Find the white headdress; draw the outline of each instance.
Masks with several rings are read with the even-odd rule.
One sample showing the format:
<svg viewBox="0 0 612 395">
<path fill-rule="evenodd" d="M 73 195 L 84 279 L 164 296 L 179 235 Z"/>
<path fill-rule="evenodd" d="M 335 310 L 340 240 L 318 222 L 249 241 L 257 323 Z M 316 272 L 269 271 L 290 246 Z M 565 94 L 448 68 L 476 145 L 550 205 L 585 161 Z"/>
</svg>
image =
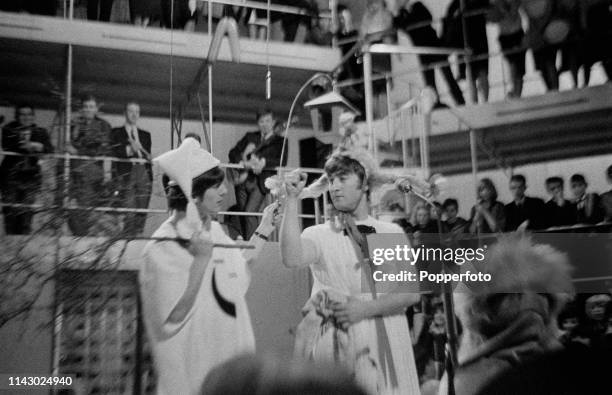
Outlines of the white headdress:
<svg viewBox="0 0 612 395">
<path fill-rule="evenodd" d="M 180 146 L 159 156 L 152 161 L 160 167 L 161 171 L 169 177 L 171 181 L 176 182 L 188 200 L 187 211 L 187 220 L 197 229 L 201 226 L 201 222 L 193 201 L 192 194 L 192 179 L 218 166 L 220 161 L 202 148 L 196 139 L 189 137 L 184 140 Z"/>
</svg>

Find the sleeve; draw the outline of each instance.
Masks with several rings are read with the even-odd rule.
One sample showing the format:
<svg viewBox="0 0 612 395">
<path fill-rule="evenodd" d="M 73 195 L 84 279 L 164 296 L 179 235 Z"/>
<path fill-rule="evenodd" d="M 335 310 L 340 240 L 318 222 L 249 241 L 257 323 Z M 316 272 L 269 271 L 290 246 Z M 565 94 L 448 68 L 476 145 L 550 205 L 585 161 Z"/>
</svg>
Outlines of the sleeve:
<svg viewBox="0 0 612 395">
<path fill-rule="evenodd" d="M 155 337 L 159 340 L 170 338 L 180 331 L 193 314 L 193 307 L 183 321 L 178 323 L 168 323 L 167 320 L 170 314 L 182 296 L 188 284 L 189 272 L 189 264 L 191 257 L 188 253 L 172 242 L 159 242 L 148 245 L 144 252 L 145 263 L 141 270 L 141 289 L 145 318 L 152 326 Z"/>
<path fill-rule="evenodd" d="M 147 153 L 151 154 L 151 148 L 152 144 L 151 140 L 151 136 L 150 132 L 144 131 L 143 132 L 143 137 L 146 137 L 142 139 L 142 145 L 144 149 Z"/>
<path fill-rule="evenodd" d="M 2 130 L 2 149 L 6 151 L 19 152 L 23 151 L 19 148 L 19 134 L 9 127 L 4 127 Z"/>
<path fill-rule="evenodd" d="M 101 133 L 102 131 L 101 140 L 102 138 L 101 147 L 101 155 L 112 156 L 111 143 L 110 141 L 112 128 L 108 122 L 102 119 Z"/>
<path fill-rule="evenodd" d="M 276 167 L 280 165 L 281 153 L 283 149 L 283 138 L 276 138 L 276 139 L 266 146 L 265 146 L 260 150 L 256 150 L 255 153 L 258 157 L 266 159 L 266 167 Z M 285 147 L 285 154 L 283 157 L 283 161 L 285 165 L 287 161 L 287 157 L 288 143 Z"/>
<path fill-rule="evenodd" d="M 231 164 L 232 163 L 239 163 L 242 159 L 242 154 L 247 146 L 249 142 L 249 134 L 247 133 L 244 137 L 240 139 L 236 145 L 230 150 L 228 156 Z"/>
<path fill-rule="evenodd" d="M 303 230 L 301 236 L 302 240 L 309 240 L 314 248 L 314 255 L 315 259 L 311 262 L 308 262 L 308 264 L 317 264 L 321 263 L 321 248 L 320 241 L 317 235 L 320 233 L 320 229 L 318 226 L 312 226 Z M 319 232 L 318 229 L 319 228 Z"/>
<path fill-rule="evenodd" d="M 110 133 L 110 148 L 112 156 L 119 158 L 127 158 L 126 152 L 122 143 L 120 135 L 122 130 L 119 128 L 113 128 Z"/>
<path fill-rule="evenodd" d="M 506 223 L 505 206 L 501 203 L 498 202 L 496 212 L 494 213 L 494 217 L 496 221 L 497 225 L 498 231 L 502 231 L 506 227 Z"/>
</svg>

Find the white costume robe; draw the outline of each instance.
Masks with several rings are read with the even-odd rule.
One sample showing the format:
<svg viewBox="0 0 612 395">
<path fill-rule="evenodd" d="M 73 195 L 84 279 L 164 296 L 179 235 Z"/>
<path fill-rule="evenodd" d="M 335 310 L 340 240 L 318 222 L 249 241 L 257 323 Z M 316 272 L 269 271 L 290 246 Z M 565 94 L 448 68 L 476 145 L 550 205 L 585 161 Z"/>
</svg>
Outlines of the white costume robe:
<svg viewBox="0 0 612 395">
<path fill-rule="evenodd" d="M 378 347 L 381 343 L 377 332 L 375 319 L 367 319 L 349 327 L 348 336 L 342 331 L 336 331 L 333 341 L 325 333 L 329 326 L 324 323 L 319 333 L 324 333 L 310 339 L 300 339 L 300 332 L 296 344 L 296 353 L 316 359 L 329 359 L 333 352 L 329 348 L 335 347 L 344 342 L 350 351 L 346 354 L 340 356 L 341 360 L 348 355 L 354 361 L 348 361 L 348 367 L 354 370 L 357 381 L 373 394 L 399 394 L 404 395 L 419 394 L 419 384 L 406 314 L 397 314 L 383 318 L 397 379 L 397 386 L 391 386 L 389 372 L 384 372 L 379 357 Z M 313 242 L 316 250 L 316 261 L 310 264 L 314 281 L 312 291 L 310 305 L 318 305 L 322 299 L 337 299 L 339 295 L 350 296 L 365 300 L 372 300 L 371 294 L 362 292 L 362 270 L 355 249 L 348 236 L 333 230 L 329 222 L 307 228 L 302 232 L 302 237 Z M 380 221 L 368 216 L 366 220 L 356 221 L 356 225 L 365 225 L 374 227 L 377 233 L 404 233 L 398 225 Z M 322 315 L 320 310 L 317 314 L 311 314 L 311 319 Z M 302 323 L 309 319 L 307 315 Z"/>
<path fill-rule="evenodd" d="M 199 394 L 206 375 L 213 368 L 238 354 L 255 352 L 255 341 L 245 297 L 250 280 L 247 264 L 240 250 L 215 248 L 204 274 L 202 284 L 193 306 L 182 322 L 174 324 L 165 322 L 187 287 L 189 273 L 193 258 L 186 248 L 173 241 L 152 241 L 144 249 L 145 263 L 139 274 L 145 324 L 152 347 L 158 377 L 157 394 L 162 395 L 179 394 L 184 395 Z M 173 220 L 169 219 L 154 233 L 153 237 L 177 237 L 178 232 Z M 214 243 L 234 243 L 223 231 L 219 223 L 212 221 L 210 232 Z M 179 222 L 178 230 L 185 223 Z M 190 238 L 187 234 L 181 236 Z"/>
</svg>

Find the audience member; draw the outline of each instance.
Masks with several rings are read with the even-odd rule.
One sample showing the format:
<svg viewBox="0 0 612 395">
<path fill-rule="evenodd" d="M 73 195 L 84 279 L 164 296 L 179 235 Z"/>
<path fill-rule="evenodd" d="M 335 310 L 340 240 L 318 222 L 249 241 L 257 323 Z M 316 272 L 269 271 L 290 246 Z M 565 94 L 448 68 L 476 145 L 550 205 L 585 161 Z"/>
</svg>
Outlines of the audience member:
<svg viewBox="0 0 612 395">
<path fill-rule="evenodd" d="M 264 199 L 268 191 L 264 184 L 266 178 L 274 174 L 274 170 L 264 170 L 264 168 L 272 169 L 280 165 L 281 153 L 283 146 L 283 137 L 274 133 L 274 126 L 275 122 L 274 115 L 270 109 L 266 108 L 256 113 L 259 131 L 248 132 L 229 152 L 230 163 L 242 164 L 246 169 L 235 179 L 237 208 L 241 211 L 252 212 L 260 212 L 264 203 Z M 234 225 L 235 231 L 242 235 L 243 239 L 248 240 L 258 225 L 258 216 L 241 216 L 240 226 Z M 287 157 L 286 146 L 282 165 L 286 165 Z M 235 237 L 239 234 L 231 234 Z"/>
<path fill-rule="evenodd" d="M 195 29 L 195 24 L 197 17 L 197 9 L 195 1 L 187 0 L 161 0 L 162 26 L 167 28 L 192 31 Z"/>
<path fill-rule="evenodd" d="M 445 229 L 445 233 L 450 233 L 454 235 L 457 235 L 465 232 L 468 224 L 468 221 L 458 215 L 458 200 L 451 198 L 444 200 L 443 207 L 446 218 L 443 224 Z"/>
<path fill-rule="evenodd" d="M 367 0 L 367 5 L 361 22 L 360 31 L 360 38 L 368 40 L 370 44 L 381 43 L 393 43 L 395 40 L 395 34 L 393 30 L 393 14 L 387 9 L 384 0 Z M 387 114 L 383 109 L 386 108 L 386 99 L 383 94 L 386 90 L 386 82 L 384 78 L 373 82 L 373 90 L 375 102 L 375 113 L 382 114 Z M 391 58 L 391 54 L 377 54 L 372 56 L 372 70 L 374 74 L 388 74 L 392 72 Z"/>
<path fill-rule="evenodd" d="M 608 44 L 612 38 L 612 10 L 609 0 L 593 0 L 584 3 L 586 24 L 585 38 L 583 43 L 584 47 L 584 72 L 585 80 L 584 85 L 587 86 L 590 79 L 590 69 L 594 63 L 600 60 L 609 80 L 612 79 L 612 48 Z"/>
<path fill-rule="evenodd" d="M 109 22 L 110 18 L 114 0 L 87 0 L 87 19 L 92 20 Z"/>
<path fill-rule="evenodd" d="M 325 363 L 314 364 L 295 360 L 290 361 L 282 360 L 270 355 L 260 356 L 245 355 L 236 357 L 212 370 L 206 378 L 202 388 L 201 395 L 249 395 L 253 394 L 262 395 L 320 395 L 327 394 L 350 395 L 366 395 L 365 391 L 355 383 L 354 378 L 347 372 L 338 366 Z"/>
<path fill-rule="evenodd" d="M 352 13 L 349 8 L 343 5 L 338 5 L 338 15 L 339 23 L 337 32 L 335 32 L 343 57 L 347 55 L 351 49 L 355 46 L 360 34 L 355 27 Z M 359 79 L 363 77 L 363 66 L 361 63 L 360 54 L 358 50 L 343 64 L 337 76 L 338 81 L 350 79 Z M 362 84 L 358 84 L 342 88 L 340 93 L 345 97 L 363 113 L 365 113 L 364 93 Z"/>
<path fill-rule="evenodd" d="M 576 223 L 576 208 L 570 201 L 564 198 L 564 180 L 560 177 L 549 177 L 545 182 L 547 191 L 551 197 L 551 199 L 545 203 L 546 227 L 556 227 L 569 226 Z"/>
<path fill-rule="evenodd" d="M 161 2 L 157 1 L 141 0 L 129 0 L 130 10 L 130 15 L 132 23 L 136 25 L 145 27 L 149 25 L 152 21 L 160 20 L 162 12 L 161 7 Z"/>
<path fill-rule="evenodd" d="M 478 92 L 483 101 L 487 102 L 489 94 L 488 69 L 489 69 L 488 48 L 488 43 L 486 29 L 486 16 L 489 6 L 489 0 L 454 0 L 449 5 L 446 16 L 447 23 L 452 26 L 446 30 L 446 37 L 449 45 L 460 48 L 467 48 L 471 52 L 467 59 L 471 69 L 471 80 L 467 82 L 471 85 L 472 100 L 475 104 L 479 102 Z M 461 10 L 461 1 L 465 1 L 465 10 Z M 463 77 L 465 69 L 465 66 L 461 67 Z M 462 11 L 466 13 L 462 21 Z M 466 35 L 462 34 L 465 30 Z M 470 58 L 478 58 L 473 60 Z"/>
<path fill-rule="evenodd" d="M 516 366 L 525 363 L 539 356 L 563 348 L 557 338 L 558 331 L 556 318 L 566 300 L 565 294 L 573 291 L 570 274 L 571 268 L 566 255 L 547 245 L 536 245 L 530 238 L 516 234 L 500 238 L 497 243 L 488 249 L 482 270 L 491 275 L 491 281 L 464 286 L 454 293 L 457 315 L 464 330 L 458 356 L 459 364 L 455 372 L 453 383 L 456 395 L 478 394 L 490 381 Z M 445 375 L 441 383 L 440 394 L 447 394 L 448 381 Z"/>
<path fill-rule="evenodd" d="M 70 154 L 85 156 L 108 156 L 112 154 L 110 148 L 110 139 L 111 125 L 98 116 L 99 106 L 96 98 L 92 95 L 86 95 L 81 100 L 81 110 L 73 124 L 71 135 L 71 140 L 67 145 L 67 149 Z M 103 162 L 86 159 L 71 159 L 69 195 L 71 203 L 84 207 L 95 207 L 106 203 L 107 194 Z M 74 236 L 84 236 L 98 233 L 90 228 L 98 226 L 102 215 L 91 209 L 84 209 L 80 210 L 71 210 L 68 216 L 68 225 Z"/>
<path fill-rule="evenodd" d="M 409 36 L 413 45 L 417 46 L 440 47 L 444 46 L 442 41 L 438 36 L 432 25 L 433 19 L 431 14 L 427 7 L 420 1 L 410 2 L 404 0 L 399 2 L 399 10 L 398 14 L 394 19 L 394 24 L 396 28 L 404 30 Z M 448 62 L 448 55 L 418 55 L 423 68 L 423 77 L 426 85 L 435 90 L 439 100 L 439 94 L 436 83 L 434 64 L 442 62 Z M 450 90 L 450 93 L 456 105 L 461 105 L 465 104 L 464 97 L 448 63 L 439 67 Z"/>
<path fill-rule="evenodd" d="M 576 211 L 576 218 L 575 223 L 588 224 L 595 224 L 600 222 L 604 219 L 604 214 L 599 195 L 595 193 L 587 193 L 587 189 L 588 185 L 585 178 L 582 174 L 575 174 L 571 176 L 570 181 L 571 189 L 574 196 L 574 204 Z"/>
<path fill-rule="evenodd" d="M 557 91 L 559 88 L 559 79 L 556 64 L 556 58 L 559 47 L 559 40 L 546 32 L 554 30 L 548 28 L 553 12 L 552 2 L 532 1 L 522 1 L 522 8 L 527 16 L 528 20 L 528 29 L 526 35 L 526 40 L 528 47 L 532 50 L 536 69 L 539 70 L 545 83 L 546 87 L 549 91 Z"/>
<path fill-rule="evenodd" d="M 580 68 L 584 62 L 584 50 L 582 43 L 584 14 L 582 5 L 580 5 L 578 0 L 563 0 L 561 1 L 553 2 L 554 15 L 547 29 L 547 35 L 551 41 L 560 42 L 561 62 L 559 73 L 570 71 L 574 87 L 578 87 L 578 73 Z M 558 27 L 563 25 L 563 30 Z"/>
<path fill-rule="evenodd" d="M 609 368 L 612 364 L 610 351 L 597 350 L 573 345 L 560 350 L 540 356 L 526 363 L 517 364 L 512 368 L 501 374 L 482 390 L 479 395 L 493 394 L 498 395 L 513 395 L 517 394 L 526 395 L 607 395 L 610 391 Z"/>
<path fill-rule="evenodd" d="M 510 180 L 509 186 L 513 199 L 513 201 L 505 205 L 505 231 L 513 231 L 519 228 L 529 229 L 531 230 L 545 228 L 544 203 L 541 199 L 529 197 L 525 195 L 526 187 L 526 180 L 524 176 L 520 175 L 513 175 Z"/>
<path fill-rule="evenodd" d="M 120 194 L 121 202 L 121 207 L 144 209 L 148 208 L 151 194 L 153 176 L 150 163 L 113 162 L 113 179 Z M 149 132 L 139 128 L 138 123 L 140 116 L 140 105 L 135 102 L 128 102 L 125 107 L 125 125 L 112 130 L 110 138 L 113 156 L 123 159 L 140 159 L 151 160 L 151 136 Z M 139 234 L 143 232 L 147 216 L 147 213 L 128 213 L 125 218 L 124 231 L 129 234 Z"/>
<path fill-rule="evenodd" d="M 4 11 L 17 12 L 25 12 L 33 14 L 46 15 L 52 16 L 56 14 L 57 10 L 57 2 L 48 0 L 4 0 L 0 2 L 0 10 Z"/>
<path fill-rule="evenodd" d="M 425 203 L 417 203 L 413 208 L 412 228 L 414 236 L 416 237 L 420 234 L 438 234 L 438 227 L 436 221 L 431 219 L 431 210 L 429 206 Z"/>
<path fill-rule="evenodd" d="M 2 150 L 31 156 L 20 156 L 6 155 L 0 166 L 0 187 L 2 202 L 6 204 L 34 204 L 40 192 L 42 180 L 38 154 L 54 152 L 47 130 L 37 126 L 35 122 L 35 114 L 33 106 L 29 104 L 22 104 L 15 107 L 15 120 L 4 126 L 2 130 Z M 2 209 L 4 217 L 5 234 L 30 234 L 32 219 L 35 212 L 32 208 L 24 207 L 14 207 L 4 206 Z"/>
<path fill-rule="evenodd" d="M 583 327 L 583 332 L 588 340 L 588 345 L 597 348 L 603 348 L 608 328 L 609 317 L 605 315 L 609 312 L 609 306 L 612 302 L 612 297 L 608 294 L 595 294 L 591 295 L 585 295 L 586 299 L 584 301 L 584 320 L 581 324 Z"/>
<path fill-rule="evenodd" d="M 579 331 L 578 332 L 581 314 L 579 313 L 576 301 L 571 301 L 563 308 L 558 317 L 558 324 L 562 333 L 559 339 L 564 346 L 568 346 L 577 341 L 582 342 L 578 339 Z"/>
<path fill-rule="evenodd" d="M 478 203 L 472 207 L 470 217 L 470 233 L 475 234 L 494 233 L 503 231 L 505 228 L 505 213 L 504 206 L 501 202 L 497 201 L 497 191 L 495 186 L 489 178 L 482 178 L 478 186 Z"/>
<path fill-rule="evenodd" d="M 602 204 L 604 211 L 605 216 L 605 220 L 612 223 L 612 189 L 609 190 L 601 195 Z M 606 176 L 608 183 L 612 184 L 612 164 L 606 169 Z"/>
<path fill-rule="evenodd" d="M 508 93 L 508 97 L 513 98 L 520 98 L 523 86 L 523 78 L 525 74 L 526 49 L 524 47 L 524 39 L 525 35 L 522 26 L 521 16 L 519 10 L 521 4 L 521 0 L 491 0 L 492 9 L 489 15 L 490 19 L 498 23 L 499 33 L 498 39 L 502 50 L 509 66 L 510 76 L 512 83 L 512 90 Z"/>
<path fill-rule="evenodd" d="M 309 30 L 313 20 L 319 20 L 317 4 L 311 0 L 275 0 L 276 3 L 283 5 L 302 8 L 301 9 L 307 13 L 307 15 L 300 15 L 289 13 L 279 13 L 281 24 L 284 34 L 284 41 L 289 42 L 303 42 L 305 35 L 304 33 L 299 33 L 303 30 Z M 327 22 L 329 25 L 329 18 L 326 18 Z"/>
</svg>

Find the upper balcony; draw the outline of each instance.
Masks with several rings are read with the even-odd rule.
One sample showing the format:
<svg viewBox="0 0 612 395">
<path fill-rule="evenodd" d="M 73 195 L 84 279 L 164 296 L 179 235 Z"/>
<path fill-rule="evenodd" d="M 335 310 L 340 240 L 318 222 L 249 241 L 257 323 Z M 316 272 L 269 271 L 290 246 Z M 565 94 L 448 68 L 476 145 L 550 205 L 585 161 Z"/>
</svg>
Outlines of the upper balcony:
<svg viewBox="0 0 612 395">
<path fill-rule="evenodd" d="M 1 66 L 0 86 L 4 103 L 29 102 L 41 108 L 58 109 L 64 105 L 67 75 L 67 44 L 72 44 L 72 93 L 93 92 L 103 100 L 105 113 L 120 114 L 126 101 L 138 100 L 151 116 L 169 118 L 172 105 L 181 100 L 194 81 L 206 58 L 211 36 L 205 33 L 137 27 L 130 25 L 7 13 L 0 13 L 0 46 L 5 56 Z M 497 25 L 489 23 L 487 27 L 490 95 L 488 103 L 469 103 L 464 106 L 436 109 L 432 113 L 430 154 L 432 170 L 459 174 L 470 169 L 470 158 L 468 130 L 479 130 L 481 151 L 479 155 L 481 170 L 504 163 L 510 166 L 531 162 L 605 153 L 612 150 L 606 136 L 611 127 L 612 90 L 599 63 L 595 64 L 589 85 L 575 90 L 567 73 L 560 76 L 560 91 L 547 93 L 541 78 L 533 63 L 531 51 L 527 53 L 527 72 L 524 78 L 523 99 L 507 99 L 510 82 L 508 67 L 497 41 Z M 301 84 L 317 71 L 330 72 L 340 64 L 341 54 L 337 48 L 275 41 L 254 40 L 240 37 L 240 63 L 232 62 L 228 41 L 224 39 L 212 73 L 213 84 L 212 95 L 215 120 L 236 123 L 253 123 L 253 111 L 265 103 L 267 69 L 269 64 L 272 77 L 272 108 L 279 114 L 285 115 Z M 392 57 L 392 73 L 374 78 L 394 77 L 387 103 L 394 109 L 418 95 L 423 85 L 422 66 L 415 54 Z M 432 10 L 436 28 L 447 2 L 424 1 Z M 201 115 L 197 104 L 185 108 L 183 118 L 201 121 Z M 437 85 L 443 102 L 451 104 L 445 82 L 437 75 Z M 413 138 L 407 128 L 400 127 L 394 134 L 396 138 Z M 387 128 L 391 124 L 383 120 L 379 123 L 382 136 L 390 134 Z M 399 45 L 413 45 L 402 31 L 399 36 Z M 206 106 L 209 97 L 201 83 L 202 106 Z M 463 80 L 460 85 L 464 97 L 469 97 L 467 84 Z M 456 72 L 457 60 L 453 55 L 449 63 Z M 309 120 L 301 117 L 301 124 Z"/>
<path fill-rule="evenodd" d="M 170 111 L 170 90 L 172 86 L 174 101 L 181 100 L 194 80 L 207 55 L 211 39 L 209 34 L 140 27 L 126 25 L 0 12 L 0 48 L 4 60 L 1 66 L 0 89 L 4 103 L 30 102 L 37 107 L 52 109 L 61 108 L 65 95 L 67 72 L 67 45 L 72 44 L 72 93 L 93 92 L 105 101 L 105 111 L 109 113 L 122 113 L 124 103 L 129 100 L 139 101 L 151 116 L 168 118 Z M 228 39 L 223 39 L 218 57 L 213 68 L 213 100 L 215 120 L 242 123 L 252 123 L 254 111 L 265 102 L 267 68 L 269 64 L 272 78 L 272 96 L 271 107 L 280 114 L 287 113 L 292 100 L 302 83 L 317 71 L 329 72 L 338 64 L 341 55 L 337 49 L 312 45 L 297 45 L 275 41 L 267 42 L 241 37 L 239 41 L 240 63 L 233 62 Z M 197 106 L 190 106 L 182 116 L 189 119 L 201 119 Z M 203 106 L 207 101 L 207 94 L 202 94 Z M 204 80 L 201 89 L 206 92 Z"/>
</svg>

